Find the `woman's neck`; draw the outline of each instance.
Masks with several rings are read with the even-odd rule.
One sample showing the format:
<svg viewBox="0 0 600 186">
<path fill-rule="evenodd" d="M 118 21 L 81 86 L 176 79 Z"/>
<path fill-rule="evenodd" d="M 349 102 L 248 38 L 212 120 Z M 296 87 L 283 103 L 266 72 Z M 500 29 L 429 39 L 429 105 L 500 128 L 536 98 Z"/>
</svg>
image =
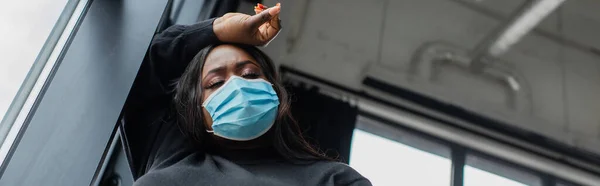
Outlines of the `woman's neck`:
<svg viewBox="0 0 600 186">
<path fill-rule="evenodd" d="M 237 141 L 225 139 L 217 136 L 212 136 L 212 145 L 213 147 L 212 154 L 217 155 L 235 162 L 254 162 L 262 160 L 277 159 L 279 155 L 272 145 L 272 140 L 271 135 L 268 133 L 256 139 L 248 141 Z"/>
</svg>

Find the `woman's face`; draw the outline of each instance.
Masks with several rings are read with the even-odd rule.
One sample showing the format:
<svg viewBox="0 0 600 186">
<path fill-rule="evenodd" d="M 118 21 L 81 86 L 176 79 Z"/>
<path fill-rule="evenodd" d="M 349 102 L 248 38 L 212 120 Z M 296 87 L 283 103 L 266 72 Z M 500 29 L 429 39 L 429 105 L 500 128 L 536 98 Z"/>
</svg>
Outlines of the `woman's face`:
<svg viewBox="0 0 600 186">
<path fill-rule="evenodd" d="M 232 45 L 219 45 L 212 50 L 208 55 L 204 64 L 201 76 L 202 98 L 202 103 L 214 92 L 219 88 L 232 76 L 238 76 L 247 79 L 256 79 L 260 78 L 268 81 L 256 60 L 253 58 L 243 50 Z M 212 130 L 212 120 L 207 110 L 203 107 L 203 116 L 206 127 L 210 130 Z"/>
</svg>

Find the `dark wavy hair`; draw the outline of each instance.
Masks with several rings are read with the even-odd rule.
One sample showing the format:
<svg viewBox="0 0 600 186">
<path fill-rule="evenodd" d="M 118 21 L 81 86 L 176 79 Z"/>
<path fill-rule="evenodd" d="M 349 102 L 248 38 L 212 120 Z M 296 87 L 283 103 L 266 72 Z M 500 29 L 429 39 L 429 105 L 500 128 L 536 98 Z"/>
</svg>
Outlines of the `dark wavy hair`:
<svg viewBox="0 0 600 186">
<path fill-rule="evenodd" d="M 274 125 L 267 134 L 271 135 L 272 146 L 280 156 L 290 161 L 299 160 L 333 160 L 314 148 L 305 140 L 297 123 L 293 118 L 290 109 L 291 102 L 290 97 L 281 82 L 281 78 L 277 75 L 275 67 L 271 59 L 265 53 L 253 46 L 238 44 L 229 44 L 241 49 L 255 59 L 259 65 L 268 81 L 272 83 L 280 102 L 278 109 L 278 114 Z M 177 123 L 183 133 L 195 143 L 199 147 L 205 149 L 209 147 L 206 129 L 202 114 L 202 96 L 201 75 L 206 58 L 211 51 L 219 45 L 211 45 L 201 50 L 192 60 L 188 65 L 182 76 L 176 84 L 175 88 L 174 105 L 177 116 Z"/>
</svg>

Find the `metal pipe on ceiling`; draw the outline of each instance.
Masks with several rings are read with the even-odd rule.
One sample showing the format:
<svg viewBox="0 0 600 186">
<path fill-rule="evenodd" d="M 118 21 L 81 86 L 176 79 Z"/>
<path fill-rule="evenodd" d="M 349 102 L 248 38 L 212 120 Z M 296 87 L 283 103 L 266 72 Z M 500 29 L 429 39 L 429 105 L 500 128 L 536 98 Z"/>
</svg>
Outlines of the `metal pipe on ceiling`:
<svg viewBox="0 0 600 186">
<path fill-rule="evenodd" d="M 496 32 L 492 33 L 490 39 L 484 40 L 476 49 L 472 56 L 471 61 L 472 66 L 476 68 L 481 66 L 485 61 L 488 56 L 493 58 L 498 57 L 507 52 L 510 48 L 524 37 L 528 33 L 538 25 L 541 21 L 566 1 L 564 0 L 536 0 L 533 2 L 529 2 L 519 9 L 513 18 L 510 20 Z"/>
</svg>

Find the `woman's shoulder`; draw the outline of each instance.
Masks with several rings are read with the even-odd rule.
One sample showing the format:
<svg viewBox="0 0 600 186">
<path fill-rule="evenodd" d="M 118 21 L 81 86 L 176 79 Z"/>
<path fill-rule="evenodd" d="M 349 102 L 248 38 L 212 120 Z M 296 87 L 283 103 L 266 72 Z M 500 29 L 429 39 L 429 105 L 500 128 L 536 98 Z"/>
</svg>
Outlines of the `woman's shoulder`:
<svg viewBox="0 0 600 186">
<path fill-rule="evenodd" d="M 371 185 L 368 179 L 363 176 L 357 171 L 347 164 L 339 162 L 333 161 L 318 161 L 311 165 L 317 170 L 321 170 L 325 176 L 329 178 L 329 181 L 336 183 L 333 185 Z"/>
<path fill-rule="evenodd" d="M 348 164 L 336 161 L 320 160 L 322 161 L 317 161 L 312 164 L 313 166 L 317 166 L 326 168 L 339 169 L 344 169 L 344 170 L 348 169 L 352 169 Z"/>
</svg>

